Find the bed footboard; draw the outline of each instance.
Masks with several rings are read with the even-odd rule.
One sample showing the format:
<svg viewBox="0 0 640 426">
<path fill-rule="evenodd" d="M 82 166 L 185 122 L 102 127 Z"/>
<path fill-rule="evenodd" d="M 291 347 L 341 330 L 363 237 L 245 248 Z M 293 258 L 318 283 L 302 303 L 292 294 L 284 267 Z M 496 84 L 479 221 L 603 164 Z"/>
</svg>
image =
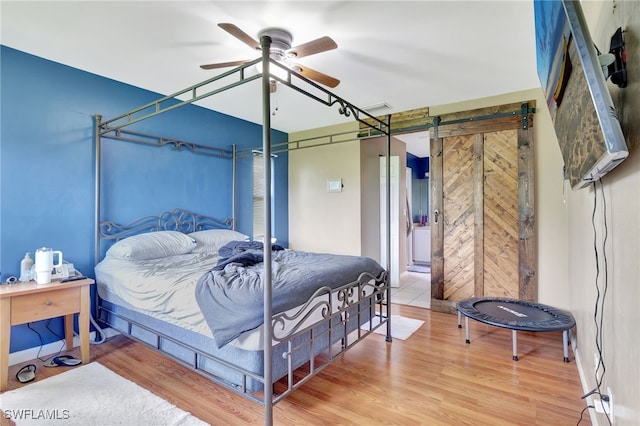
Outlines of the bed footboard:
<svg viewBox="0 0 640 426">
<path fill-rule="evenodd" d="M 387 302 L 387 293 L 388 285 L 387 272 L 383 271 L 377 278 L 368 273 L 362 273 L 356 281 L 332 290 L 328 287 L 323 287 L 317 290 L 311 299 L 294 314 L 284 313 L 274 315 L 272 322 L 272 333 L 274 341 L 274 359 L 283 358 L 287 363 L 286 381 L 277 381 L 273 401 L 277 402 L 286 396 L 327 366 L 339 356 L 369 334 L 379 327 L 387 324 L 388 319 L 383 307 Z M 360 327 L 368 322 L 369 327 L 365 330 Z M 374 321 L 374 317 L 379 317 L 379 321 Z M 287 347 L 281 349 L 283 342 Z"/>
<path fill-rule="evenodd" d="M 388 278 L 385 270 L 378 278 L 364 272 L 356 281 L 333 290 L 326 287 L 317 290 L 312 298 L 295 312 L 275 314 L 271 324 L 273 335 L 272 350 L 274 387 L 273 402 L 278 402 L 327 366 L 334 360 L 380 326 L 386 326 L 389 319 L 383 307 L 387 304 Z M 219 349 L 211 338 L 101 300 L 99 308 L 99 319 L 121 333 L 147 345 L 230 390 L 263 404 L 262 391 L 264 384 L 264 352 L 244 350 L 229 344 Z M 365 330 L 359 327 L 367 323 L 369 327 Z M 379 321 L 373 321 L 377 315 Z"/>
</svg>

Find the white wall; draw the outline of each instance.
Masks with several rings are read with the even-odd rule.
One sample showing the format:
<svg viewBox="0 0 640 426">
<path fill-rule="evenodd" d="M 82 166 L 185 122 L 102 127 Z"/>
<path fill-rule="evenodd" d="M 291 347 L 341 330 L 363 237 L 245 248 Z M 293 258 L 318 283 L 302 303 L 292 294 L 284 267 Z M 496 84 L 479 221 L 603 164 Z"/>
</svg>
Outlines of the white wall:
<svg viewBox="0 0 640 426">
<path fill-rule="evenodd" d="M 360 225 L 361 212 L 360 207 L 360 144 L 358 140 L 331 145 L 295 150 L 289 152 L 289 234 L 290 248 L 297 250 L 355 255 L 360 255 L 361 230 Z M 334 126 L 289 134 L 289 141 L 295 141 L 327 135 L 351 131 L 357 132 L 358 126 L 357 121 L 346 125 Z M 344 186 L 342 193 L 327 193 L 327 182 L 328 178 L 341 178 Z"/>
<path fill-rule="evenodd" d="M 618 27 L 623 27 L 627 53 L 628 87 L 621 89 L 608 83 L 630 152 L 629 157 L 603 179 L 604 196 L 606 200 L 606 229 L 604 225 L 603 202 L 600 185 L 597 186 L 597 202 L 596 227 L 599 247 L 607 230 L 606 252 L 608 265 L 608 287 L 604 309 L 603 346 L 606 371 L 603 382 L 604 392 L 609 386 L 614 396 L 615 425 L 638 425 L 640 420 L 640 300 L 640 67 L 638 36 L 640 32 L 640 3 L 631 1 L 581 2 L 593 40 L 601 51 L 607 52 L 611 37 Z M 594 321 L 594 308 L 596 297 L 595 264 L 591 218 L 594 202 L 594 192 L 592 187 L 578 191 L 569 191 L 567 199 L 569 222 L 569 274 L 572 308 L 578 322 L 577 337 L 578 351 L 587 379 L 588 391 L 595 386 L 594 369 L 594 352 L 596 348 L 596 327 Z M 604 258 L 600 248 L 600 292 L 604 292 Z M 599 424 L 608 424 L 605 417 L 599 416 Z"/>
<path fill-rule="evenodd" d="M 309 146 L 330 142 L 326 135 L 337 135 L 333 141 L 348 140 L 343 142 L 290 151 L 289 156 L 289 234 L 290 248 L 298 250 L 367 256 L 379 261 L 380 253 L 380 240 L 379 157 L 386 154 L 386 138 L 375 138 L 364 141 L 355 140 L 359 127 L 357 122 L 289 134 L 289 141 L 301 141 L 300 146 Z M 406 270 L 406 259 L 405 204 L 403 200 L 398 208 L 401 220 L 398 231 L 400 238 L 400 273 Z M 394 138 L 392 142 L 392 155 L 399 155 L 401 171 L 406 167 L 406 149 L 404 143 Z M 327 193 L 327 182 L 328 178 L 342 178 L 344 187 L 341 193 Z M 402 173 L 400 185 L 400 199 L 404 200 L 406 196 L 405 179 Z"/>
</svg>

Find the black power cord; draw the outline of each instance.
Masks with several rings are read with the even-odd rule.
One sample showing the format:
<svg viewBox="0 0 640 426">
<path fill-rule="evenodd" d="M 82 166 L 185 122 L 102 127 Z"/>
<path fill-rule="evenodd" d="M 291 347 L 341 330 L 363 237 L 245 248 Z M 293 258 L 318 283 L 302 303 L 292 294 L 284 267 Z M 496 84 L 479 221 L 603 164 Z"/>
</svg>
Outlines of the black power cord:
<svg viewBox="0 0 640 426">
<path fill-rule="evenodd" d="M 604 319 L 604 305 L 608 288 L 608 264 L 606 254 L 606 244 L 608 236 L 607 217 L 606 200 L 602 180 L 600 179 L 600 186 L 603 202 L 603 215 L 604 219 L 603 223 L 604 229 L 604 233 L 602 245 L 604 270 L 604 284 L 600 314 L 599 323 L 595 323 L 600 326 L 596 340 L 596 343 L 599 355 L 599 359 L 598 368 L 602 366 L 602 371 L 597 383 L 598 390 L 602 385 L 605 373 L 605 368 L 604 359 L 602 355 L 603 345 L 603 330 L 602 330 Z M 597 377 L 598 369 L 596 371 L 596 379 Z"/>
<path fill-rule="evenodd" d="M 604 272 L 604 286 L 601 294 L 598 282 L 600 277 L 600 265 L 597 238 L 597 230 L 595 220 L 597 208 L 597 186 L 595 180 L 593 184 L 594 204 L 592 215 L 592 225 L 594 237 L 594 251 L 596 267 L 595 285 L 596 291 L 596 298 L 594 314 L 594 321 L 596 328 L 596 334 L 595 341 L 598 358 L 597 364 L 595 370 L 596 387 L 581 397 L 584 399 L 592 395 L 596 395 L 600 398 L 601 402 L 609 402 L 609 395 L 603 394 L 601 389 L 606 371 L 603 352 L 603 338 L 604 308 L 608 286 L 608 263 L 606 255 L 606 244 L 608 236 L 606 201 L 602 179 L 599 179 L 601 192 L 603 203 L 603 222 L 604 232 L 602 245 L 602 249 Z M 609 424 L 612 425 L 612 421 L 606 410 L 603 410 Z M 582 414 L 587 408 L 596 408 L 590 405 L 583 409 L 578 425 L 582 419 Z"/>
<path fill-rule="evenodd" d="M 40 358 L 41 352 L 44 346 L 44 341 L 42 336 L 37 330 L 32 327 L 31 323 L 27 323 L 27 327 L 37 335 L 40 341 L 40 346 L 36 355 L 37 359 L 43 362 L 45 362 L 60 354 L 65 346 L 65 340 L 61 337 L 54 331 L 50 328 L 50 324 L 53 319 L 48 319 L 46 323 L 46 329 L 55 336 L 62 342 L 59 350 L 55 353 L 47 358 Z"/>
<path fill-rule="evenodd" d="M 587 406 L 581 410 L 580 417 L 576 425 L 577 426 L 582 422 L 585 411 L 586 411 L 591 408 L 596 408 L 592 405 L 589 405 Z"/>
<path fill-rule="evenodd" d="M 48 318 L 45 325 L 47 330 L 61 341 L 61 348 L 47 358 L 41 358 L 41 353 L 44 346 L 44 340 L 41 334 L 36 329 L 32 327 L 31 323 L 27 323 L 27 327 L 37 335 L 40 342 L 40 346 L 36 355 L 36 359 L 46 362 L 60 354 L 66 346 L 66 342 L 65 338 L 56 333 L 50 326 L 53 318 Z M 97 324 L 90 312 L 90 323 L 95 326 L 96 340 L 89 343 L 93 344 L 100 344 L 106 341 L 106 335 L 102 328 Z M 79 335 L 73 330 L 74 336 Z M 76 270 L 76 272 L 82 276 L 81 272 Z"/>
</svg>

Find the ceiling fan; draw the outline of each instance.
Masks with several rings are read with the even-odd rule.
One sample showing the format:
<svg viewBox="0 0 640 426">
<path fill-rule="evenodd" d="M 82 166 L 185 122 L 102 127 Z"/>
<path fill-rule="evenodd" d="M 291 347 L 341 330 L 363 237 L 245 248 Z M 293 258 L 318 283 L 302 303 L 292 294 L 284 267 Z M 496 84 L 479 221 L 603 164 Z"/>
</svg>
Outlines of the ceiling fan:
<svg viewBox="0 0 640 426">
<path fill-rule="evenodd" d="M 270 57 L 295 72 L 311 80 L 332 88 L 336 87 L 341 82 L 335 78 L 295 62 L 296 59 L 330 50 L 337 48 L 337 44 L 330 37 L 325 36 L 294 47 L 291 46 L 292 40 L 292 34 L 286 30 L 276 27 L 264 29 L 259 33 L 259 37 L 266 35 L 270 37 L 272 41 L 270 48 Z M 250 47 L 255 50 L 260 50 L 261 46 L 259 42 L 235 25 L 230 23 L 219 23 L 218 26 Z M 202 65 L 200 67 L 205 70 L 238 66 L 251 61 L 251 60 L 234 61 Z M 272 86 L 272 92 L 275 91 L 275 82 Z"/>
</svg>

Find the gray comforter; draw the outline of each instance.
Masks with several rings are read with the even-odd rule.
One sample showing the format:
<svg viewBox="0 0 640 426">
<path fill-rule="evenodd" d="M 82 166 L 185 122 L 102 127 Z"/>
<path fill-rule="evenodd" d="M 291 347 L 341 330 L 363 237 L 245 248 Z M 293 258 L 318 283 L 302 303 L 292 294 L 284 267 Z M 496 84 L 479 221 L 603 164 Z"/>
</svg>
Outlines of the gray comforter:
<svg viewBox="0 0 640 426">
<path fill-rule="evenodd" d="M 242 333 L 259 327 L 263 322 L 263 263 L 245 266 L 237 263 L 227 263 L 222 270 L 211 270 L 201 277 L 196 286 L 196 299 L 206 321 L 213 333 L 218 347 L 224 346 Z M 383 268 L 375 261 L 366 257 L 313 253 L 294 251 L 273 251 L 272 284 L 272 307 L 274 315 L 300 305 L 308 300 L 316 289 L 325 286 L 336 288 L 356 280 L 362 272 L 368 272 L 377 278 L 383 272 Z"/>
</svg>

